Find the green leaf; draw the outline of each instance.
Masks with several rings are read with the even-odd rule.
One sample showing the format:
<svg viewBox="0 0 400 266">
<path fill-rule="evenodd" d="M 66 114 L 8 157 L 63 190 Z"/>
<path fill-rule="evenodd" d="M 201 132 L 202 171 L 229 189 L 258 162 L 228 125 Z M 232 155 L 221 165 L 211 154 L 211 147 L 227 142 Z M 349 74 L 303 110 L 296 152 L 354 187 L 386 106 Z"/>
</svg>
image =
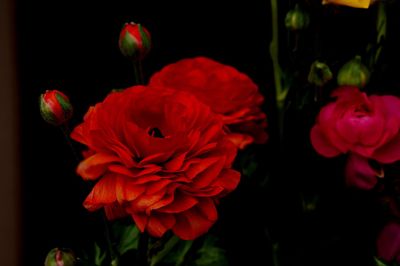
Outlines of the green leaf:
<svg viewBox="0 0 400 266">
<path fill-rule="evenodd" d="M 376 264 L 376 266 L 389 266 L 391 265 L 387 264 L 381 260 L 376 257 L 374 257 L 374 260 Z"/>
<path fill-rule="evenodd" d="M 192 265 L 195 266 L 227 266 L 228 262 L 225 255 L 225 251 L 223 249 L 216 246 L 217 239 L 215 237 L 211 236 L 207 236 L 202 246 L 197 252 L 197 258 Z"/>
<path fill-rule="evenodd" d="M 113 225 L 113 233 L 117 240 L 118 239 L 120 240 L 117 244 L 116 248 L 120 256 L 124 254 L 130 250 L 134 250 L 138 248 L 139 236 L 139 231 L 137 227 L 133 224 L 125 225 L 118 223 L 117 223 Z"/>
<path fill-rule="evenodd" d="M 385 8 L 384 3 L 379 3 L 377 20 L 376 24 L 377 34 L 377 44 L 380 44 L 386 36 L 387 24 L 387 20 Z"/>
<path fill-rule="evenodd" d="M 95 242 L 94 247 L 94 262 L 96 266 L 101 266 L 106 258 L 106 253 L 102 251 L 99 245 Z"/>
<path fill-rule="evenodd" d="M 258 165 L 256 161 L 255 162 L 255 158 L 254 154 L 248 153 L 247 154 L 245 150 L 240 157 L 238 155 L 240 162 L 240 167 L 241 165 L 243 175 L 250 177 L 256 172 Z"/>
<path fill-rule="evenodd" d="M 156 255 L 152 257 L 150 266 L 158 265 L 161 261 L 165 264 L 172 265 L 180 265 L 184 262 L 185 257 L 191 246 L 193 241 L 187 241 L 181 240 L 176 236 L 172 236 L 163 246 L 161 250 L 158 251 Z"/>
</svg>

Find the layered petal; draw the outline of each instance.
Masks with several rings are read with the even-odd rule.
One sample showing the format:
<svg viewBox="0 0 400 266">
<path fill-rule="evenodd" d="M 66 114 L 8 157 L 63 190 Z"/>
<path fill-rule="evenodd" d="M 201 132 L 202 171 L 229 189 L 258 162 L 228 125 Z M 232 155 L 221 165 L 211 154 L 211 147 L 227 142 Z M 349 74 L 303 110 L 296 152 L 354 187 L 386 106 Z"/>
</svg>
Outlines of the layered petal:
<svg viewBox="0 0 400 266">
<path fill-rule="evenodd" d="M 263 96 L 259 93 L 257 85 L 246 75 L 242 73 L 230 66 L 224 65 L 208 58 L 202 57 L 198 57 L 190 59 L 185 59 L 169 65 L 165 67 L 159 72 L 153 75 L 150 80 L 150 85 L 170 87 L 180 91 L 184 91 L 196 96 L 196 98 L 210 107 L 215 113 L 220 114 L 229 131 L 230 137 L 241 150 L 251 143 L 257 143 L 261 144 L 266 142 L 268 137 L 265 131 L 266 125 L 266 115 L 262 112 L 261 107 L 264 100 Z"/>
<path fill-rule="evenodd" d="M 351 153 L 346 170 L 347 179 L 347 183 L 364 189 L 371 189 L 376 183 L 376 174 L 372 168 L 368 165 L 368 160 L 371 159 L 381 163 L 391 163 L 400 160 L 400 100 L 398 97 L 386 95 L 382 96 L 374 95 L 368 96 L 355 87 L 340 87 L 331 94 L 337 99 L 333 102 L 328 104 L 321 109 L 316 122 L 310 133 L 311 142 L 316 151 L 320 154 L 326 157 L 332 157 L 346 153 Z"/>
<path fill-rule="evenodd" d="M 217 219 L 216 202 L 237 186 L 241 175 L 231 168 L 238 149 L 228 139 L 222 117 L 212 112 L 211 108 L 200 101 L 192 94 L 163 87 L 149 87 L 135 86 L 124 91 L 112 93 L 103 101 L 90 109 L 82 124 L 78 125 L 71 135 L 76 140 L 87 146 L 86 157 L 79 165 L 77 173 L 87 180 L 96 180 L 97 182 L 85 201 L 84 206 L 91 211 L 104 207 L 108 219 L 116 219 L 130 215 L 141 232 L 146 231 L 156 237 L 161 237 L 166 231 L 171 230 L 183 239 L 193 239 L 206 232 Z"/>
</svg>

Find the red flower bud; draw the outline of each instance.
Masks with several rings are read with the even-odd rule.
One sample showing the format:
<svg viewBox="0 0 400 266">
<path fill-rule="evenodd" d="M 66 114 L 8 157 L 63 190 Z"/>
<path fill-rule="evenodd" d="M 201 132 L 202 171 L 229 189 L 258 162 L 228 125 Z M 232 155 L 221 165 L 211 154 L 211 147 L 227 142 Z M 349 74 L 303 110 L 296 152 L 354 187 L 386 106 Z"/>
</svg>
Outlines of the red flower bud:
<svg viewBox="0 0 400 266">
<path fill-rule="evenodd" d="M 56 90 L 49 90 L 40 96 L 40 111 L 42 116 L 45 121 L 53 125 L 57 126 L 63 124 L 71 118 L 73 111 L 72 105 L 71 105 L 67 96 L 60 92 Z"/>
<path fill-rule="evenodd" d="M 147 54 L 151 48 L 151 37 L 149 32 L 140 24 L 136 24 L 132 22 L 130 23 L 126 23 L 123 28 L 120 34 L 119 41 L 119 46 L 121 53 L 125 56 L 130 58 L 134 60 L 142 60 Z"/>
<path fill-rule="evenodd" d="M 76 265 L 76 261 L 74 253 L 70 250 L 69 249 L 65 249 L 53 248 L 48 254 L 45 260 L 44 266 L 74 266 Z"/>
</svg>

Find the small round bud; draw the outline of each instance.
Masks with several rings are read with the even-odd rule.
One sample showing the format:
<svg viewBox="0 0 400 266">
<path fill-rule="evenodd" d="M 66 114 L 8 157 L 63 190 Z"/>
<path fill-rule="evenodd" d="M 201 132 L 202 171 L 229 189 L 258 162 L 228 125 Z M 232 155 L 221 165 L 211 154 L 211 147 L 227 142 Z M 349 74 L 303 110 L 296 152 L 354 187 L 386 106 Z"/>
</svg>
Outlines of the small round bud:
<svg viewBox="0 0 400 266">
<path fill-rule="evenodd" d="M 315 61 L 311 66 L 310 71 L 308 77 L 308 82 L 317 86 L 320 87 L 324 86 L 325 84 L 331 80 L 333 76 L 329 66 L 324 63 L 317 61 Z"/>
<path fill-rule="evenodd" d="M 53 248 L 48 254 L 45 260 L 44 266 L 75 266 L 76 264 L 76 259 L 74 254 L 71 250 L 67 249 Z"/>
<path fill-rule="evenodd" d="M 149 31 L 140 24 L 136 24 L 132 22 L 130 23 L 126 23 L 122 29 L 119 39 L 119 46 L 121 53 L 125 56 L 134 60 L 142 60 L 147 54 L 151 48 L 151 37 Z"/>
<path fill-rule="evenodd" d="M 308 26 L 310 21 L 309 16 L 309 14 L 303 10 L 297 5 L 296 5 L 294 9 L 290 10 L 286 15 L 285 20 L 285 25 L 287 29 L 294 31 L 306 29 Z"/>
<path fill-rule="evenodd" d="M 340 69 L 338 73 L 337 80 L 338 85 L 342 86 L 343 85 L 356 86 L 360 88 L 363 88 L 368 83 L 370 75 L 370 73 L 366 66 L 362 64 L 360 55 L 355 57 L 355 58 L 349 61 L 343 65 Z"/>
<path fill-rule="evenodd" d="M 44 120 L 49 123 L 56 126 L 63 124 L 68 121 L 71 117 L 73 112 L 73 108 L 69 101 L 68 97 L 59 91 L 55 90 L 49 90 L 40 96 L 40 112 Z"/>
</svg>

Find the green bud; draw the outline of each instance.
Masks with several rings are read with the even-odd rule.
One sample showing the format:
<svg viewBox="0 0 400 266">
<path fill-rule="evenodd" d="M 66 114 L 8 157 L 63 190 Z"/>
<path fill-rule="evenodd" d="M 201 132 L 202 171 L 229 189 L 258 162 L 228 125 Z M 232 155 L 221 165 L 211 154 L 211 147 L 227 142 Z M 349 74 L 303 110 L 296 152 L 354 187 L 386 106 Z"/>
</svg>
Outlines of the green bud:
<svg viewBox="0 0 400 266">
<path fill-rule="evenodd" d="M 285 20 L 285 25 L 287 29 L 294 31 L 306 29 L 308 26 L 310 21 L 308 13 L 303 10 L 297 5 L 296 5 L 294 9 L 290 10 L 286 15 Z"/>
<path fill-rule="evenodd" d="M 356 87 L 363 88 L 368 83 L 370 75 L 370 73 L 368 69 L 365 65 L 363 65 L 361 61 L 361 57 L 357 55 L 355 58 L 349 61 L 342 66 L 338 73 L 337 80 L 338 85 L 342 86 L 343 85 L 358 86 Z"/>
<path fill-rule="evenodd" d="M 324 63 L 317 61 L 316 61 L 310 66 L 310 71 L 308 75 L 308 82 L 317 86 L 320 87 L 324 86 L 325 84 L 331 80 L 333 76 L 329 66 Z"/>
<path fill-rule="evenodd" d="M 75 266 L 76 264 L 76 259 L 74 254 L 71 250 L 67 249 L 53 248 L 48 254 L 45 260 L 44 266 Z"/>
</svg>

